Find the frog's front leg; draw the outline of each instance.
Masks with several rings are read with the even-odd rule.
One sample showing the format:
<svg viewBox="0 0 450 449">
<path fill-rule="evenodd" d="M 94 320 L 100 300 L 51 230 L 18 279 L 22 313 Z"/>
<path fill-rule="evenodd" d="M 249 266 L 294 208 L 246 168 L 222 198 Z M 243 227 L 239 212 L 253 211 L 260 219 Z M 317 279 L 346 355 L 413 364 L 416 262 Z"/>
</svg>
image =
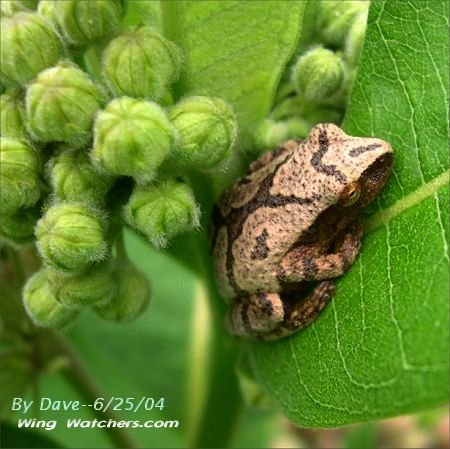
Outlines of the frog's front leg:
<svg viewBox="0 0 450 449">
<path fill-rule="evenodd" d="M 285 314 L 283 303 L 280 297 L 277 293 L 262 293 L 248 296 L 249 297 L 239 298 L 234 301 L 226 318 L 226 326 L 231 334 L 248 337 L 258 337 L 262 334 L 269 333 L 275 329 L 283 322 Z"/>
<path fill-rule="evenodd" d="M 297 282 L 330 279 L 337 277 L 345 273 L 354 262 L 359 252 L 363 233 L 361 224 L 358 222 L 351 226 L 338 247 L 334 253 L 315 256 L 311 256 L 310 252 L 305 252 L 305 247 L 297 247 L 287 253 L 280 264 L 279 279 L 284 282 Z"/>
<path fill-rule="evenodd" d="M 296 332 L 314 321 L 330 300 L 335 291 L 335 282 L 329 280 L 320 282 L 306 298 L 300 300 L 293 305 L 285 319 L 277 328 L 270 332 L 260 335 L 260 338 L 267 340 L 277 340 L 288 336 Z"/>
</svg>

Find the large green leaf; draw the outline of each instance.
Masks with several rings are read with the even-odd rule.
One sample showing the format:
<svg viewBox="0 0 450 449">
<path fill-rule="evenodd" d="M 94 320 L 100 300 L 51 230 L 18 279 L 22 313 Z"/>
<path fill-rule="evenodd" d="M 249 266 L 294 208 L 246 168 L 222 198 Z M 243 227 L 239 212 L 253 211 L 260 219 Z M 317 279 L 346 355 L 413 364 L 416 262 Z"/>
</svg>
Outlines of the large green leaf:
<svg viewBox="0 0 450 449">
<path fill-rule="evenodd" d="M 162 3 L 164 28 L 166 34 L 182 48 L 185 62 L 182 78 L 178 86 L 178 94 L 215 95 L 231 103 L 237 115 L 240 129 L 240 145 L 248 144 L 251 134 L 258 122 L 265 118 L 270 110 L 274 93 L 285 65 L 295 49 L 305 2 L 274 1 L 171 1 Z"/>
<path fill-rule="evenodd" d="M 250 348 L 256 372 L 290 419 L 299 425 L 317 427 L 334 426 L 421 410 L 448 400 L 448 213 L 449 201 L 448 178 L 448 31 L 448 1 L 417 0 L 406 2 L 375 1 L 371 5 L 366 40 L 344 127 L 348 133 L 361 136 L 372 135 L 391 141 L 395 156 L 394 172 L 378 203 L 370 211 L 365 222 L 366 234 L 358 261 L 339 283 L 336 297 L 314 324 L 294 337 L 279 342 L 251 344 Z"/>
</svg>

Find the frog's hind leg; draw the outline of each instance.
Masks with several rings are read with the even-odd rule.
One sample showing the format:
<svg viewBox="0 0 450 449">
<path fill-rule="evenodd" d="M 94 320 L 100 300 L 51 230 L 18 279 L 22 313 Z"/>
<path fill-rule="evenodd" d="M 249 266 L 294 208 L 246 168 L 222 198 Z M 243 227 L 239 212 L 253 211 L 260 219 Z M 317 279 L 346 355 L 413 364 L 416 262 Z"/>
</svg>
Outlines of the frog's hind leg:
<svg viewBox="0 0 450 449">
<path fill-rule="evenodd" d="M 330 300 L 335 291 L 335 282 L 329 280 L 320 282 L 306 298 L 300 300 L 293 305 L 283 322 L 275 329 L 259 336 L 265 340 L 277 340 L 288 336 L 296 332 L 314 321 Z"/>
<path fill-rule="evenodd" d="M 257 338 L 277 328 L 283 321 L 285 316 L 285 312 L 282 300 L 277 293 L 260 293 L 237 299 L 232 306 L 226 318 L 226 325 L 231 334 L 241 336 Z"/>
</svg>

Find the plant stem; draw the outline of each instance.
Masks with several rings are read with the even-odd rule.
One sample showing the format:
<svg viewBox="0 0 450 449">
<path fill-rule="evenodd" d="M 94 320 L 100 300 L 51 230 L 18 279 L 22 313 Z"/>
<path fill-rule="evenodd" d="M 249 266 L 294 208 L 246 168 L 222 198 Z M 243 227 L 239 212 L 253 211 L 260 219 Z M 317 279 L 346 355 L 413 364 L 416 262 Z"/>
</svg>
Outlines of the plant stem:
<svg viewBox="0 0 450 449">
<path fill-rule="evenodd" d="M 69 360 L 69 364 L 62 372 L 63 375 L 81 396 L 90 404 L 94 403 L 95 399 L 101 397 L 106 397 L 105 394 L 92 376 L 83 362 L 67 340 L 61 334 L 50 331 L 45 331 L 49 334 L 44 337 L 45 341 L 48 338 L 53 346 L 56 356 L 62 356 Z M 125 428 L 113 427 L 105 427 L 104 429 L 108 434 L 115 446 L 121 448 L 138 448 L 139 446 L 129 434 Z M 96 410 L 92 407 L 92 411 L 98 419 L 119 421 L 119 419 L 111 410 Z"/>
<path fill-rule="evenodd" d="M 229 336 L 224 327 L 223 320 L 227 307 L 223 299 L 218 295 L 211 269 L 211 258 L 205 233 L 192 233 L 184 236 L 173 245 L 170 251 L 181 261 L 195 271 L 202 281 L 206 290 L 212 323 L 212 334 L 208 352 L 209 358 L 207 383 L 205 386 L 206 392 L 201 411 L 198 414 L 198 422 L 193 423 L 194 430 L 191 435 L 188 447 L 198 448 L 215 447 L 225 448 L 230 444 L 242 406 L 242 400 L 235 372 L 235 366 L 238 354 L 236 341 Z"/>
<path fill-rule="evenodd" d="M 11 248 L 7 248 L 9 249 L 9 257 L 13 266 L 14 274 L 15 279 L 14 280 L 17 287 L 21 288 L 24 283 L 26 279 L 26 275 L 21 262 L 19 253 L 18 251 Z"/>
<path fill-rule="evenodd" d="M 190 447 L 203 448 L 219 447 L 223 448 L 229 447 L 237 424 L 242 406 L 242 400 L 235 371 L 237 352 L 234 342 L 230 341 L 230 337 L 221 329 L 216 328 L 213 334 L 213 338 L 210 350 L 210 363 L 208 388 L 203 411 Z"/>
<path fill-rule="evenodd" d="M 115 237 L 115 245 L 117 258 L 122 262 L 129 261 L 128 256 L 126 250 L 124 239 L 124 234 L 123 229 L 119 229 Z"/>
</svg>

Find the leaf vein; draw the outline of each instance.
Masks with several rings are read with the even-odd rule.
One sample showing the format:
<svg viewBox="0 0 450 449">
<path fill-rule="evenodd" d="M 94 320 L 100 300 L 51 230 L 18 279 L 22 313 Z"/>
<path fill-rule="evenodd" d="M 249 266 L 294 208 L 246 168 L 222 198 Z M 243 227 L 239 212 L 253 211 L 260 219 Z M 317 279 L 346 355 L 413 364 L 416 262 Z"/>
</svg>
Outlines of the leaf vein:
<svg viewBox="0 0 450 449">
<path fill-rule="evenodd" d="M 383 225 L 387 225 L 391 220 L 395 218 L 403 212 L 413 207 L 430 196 L 435 194 L 441 187 L 448 185 L 449 182 L 450 170 L 448 170 L 443 173 L 429 182 L 421 185 L 418 189 L 402 198 L 389 208 L 382 210 L 376 213 L 364 222 L 364 228 L 367 233 Z"/>
</svg>

